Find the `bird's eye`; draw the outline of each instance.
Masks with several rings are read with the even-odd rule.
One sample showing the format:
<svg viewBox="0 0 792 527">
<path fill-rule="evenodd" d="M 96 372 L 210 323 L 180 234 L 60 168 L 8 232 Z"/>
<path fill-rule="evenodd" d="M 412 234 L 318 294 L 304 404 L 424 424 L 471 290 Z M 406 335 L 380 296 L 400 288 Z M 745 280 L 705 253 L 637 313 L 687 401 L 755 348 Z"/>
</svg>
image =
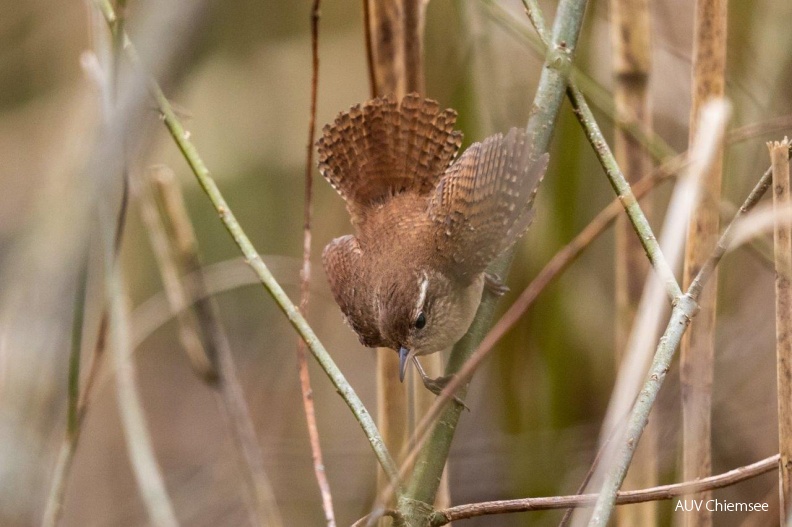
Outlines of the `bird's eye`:
<svg viewBox="0 0 792 527">
<path fill-rule="evenodd" d="M 424 328 L 426 324 L 426 318 L 423 312 L 421 312 L 418 316 L 415 322 L 415 328 L 420 329 Z"/>
</svg>

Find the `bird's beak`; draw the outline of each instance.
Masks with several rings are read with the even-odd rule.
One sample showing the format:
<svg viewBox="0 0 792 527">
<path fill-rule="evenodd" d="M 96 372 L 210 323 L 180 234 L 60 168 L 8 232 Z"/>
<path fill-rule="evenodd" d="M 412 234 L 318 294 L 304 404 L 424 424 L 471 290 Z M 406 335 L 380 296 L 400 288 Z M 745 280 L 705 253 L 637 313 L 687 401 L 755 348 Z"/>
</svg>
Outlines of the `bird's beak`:
<svg viewBox="0 0 792 527">
<path fill-rule="evenodd" d="M 403 382 L 405 374 L 407 362 L 410 356 L 410 350 L 402 346 L 399 351 L 399 374 L 400 382 Z"/>
</svg>

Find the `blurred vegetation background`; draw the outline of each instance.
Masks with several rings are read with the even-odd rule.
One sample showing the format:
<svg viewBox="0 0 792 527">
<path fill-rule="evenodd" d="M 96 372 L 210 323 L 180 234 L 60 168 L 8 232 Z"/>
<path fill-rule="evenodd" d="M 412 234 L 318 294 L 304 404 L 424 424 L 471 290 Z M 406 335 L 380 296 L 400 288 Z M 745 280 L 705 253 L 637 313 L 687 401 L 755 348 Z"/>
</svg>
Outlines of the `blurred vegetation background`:
<svg viewBox="0 0 792 527">
<path fill-rule="evenodd" d="M 0 6 L 0 252 L 5 316 L 0 337 L 0 525 L 40 523 L 65 423 L 70 314 L 79 262 L 62 257 L 56 240 L 82 237 L 97 226 L 69 222 L 70 195 L 79 184 L 77 168 L 90 153 L 100 117 L 98 91 L 82 66 L 98 27 L 86 2 L 5 1 Z M 613 236 L 611 231 L 595 242 L 541 298 L 474 379 L 450 458 L 451 503 L 574 493 L 592 460 L 613 381 Z M 247 1 L 210 3 L 198 37 L 184 53 L 167 91 L 241 224 L 293 299 L 297 300 L 302 236 L 303 183 L 310 89 L 310 2 Z M 242 486 L 234 462 L 231 442 L 210 392 L 191 371 L 179 344 L 174 320 L 166 321 L 135 350 L 140 389 L 156 452 L 178 515 L 184 525 L 237 525 L 245 523 Z M 432 0 L 428 5 L 425 48 L 427 95 L 459 111 L 466 144 L 525 123 L 543 61 L 514 30 L 532 31 L 519 2 Z M 285 525 L 322 525 L 323 519 L 300 399 L 295 354 L 296 334 L 260 286 L 253 284 L 216 295 Z M 714 404 L 713 473 L 719 473 L 777 452 L 772 266 L 744 249 L 728 256 L 721 266 Z M 540 192 L 534 225 L 520 244 L 501 306 L 507 306 L 546 262 L 613 198 L 613 193 L 567 104 L 555 133 L 548 176 Z M 785 0 L 760 0 L 730 4 L 727 93 L 733 105 L 732 128 L 792 115 L 791 4 Z M 139 525 L 148 523 L 127 458 L 109 362 L 100 376 L 68 483 L 63 525 Z M 352 231 L 341 200 L 315 171 L 312 298 L 309 321 L 369 409 L 375 410 L 374 351 L 362 348 L 342 320 L 322 274 L 319 254 L 329 239 Z M 322 444 L 339 523 L 345 526 L 368 512 L 374 496 L 375 460 L 357 423 L 317 366 L 309 358 Z M 652 3 L 653 44 L 651 86 L 656 133 L 678 152 L 687 148 L 693 5 L 685 0 L 658 0 Z M 369 96 L 360 2 L 323 1 L 321 11 L 318 125 Z M 131 164 L 134 171 L 159 162 L 174 168 L 184 189 L 205 265 L 238 259 L 238 252 L 163 127 L 147 138 L 150 148 Z M 162 285 L 136 205 L 132 202 L 121 254 L 136 335 Z M 769 163 L 764 141 L 780 138 L 792 128 L 783 124 L 727 148 L 723 199 L 739 204 Z M 612 83 L 607 2 L 590 2 L 576 64 L 608 92 Z M 656 410 L 660 424 L 660 464 L 663 482 L 677 481 L 679 426 L 678 372 L 673 369 Z M 774 473 L 714 493 L 721 500 L 778 502 Z M 465 521 L 465 525 L 555 525 L 560 512 L 534 512 Z M 131 1 L 128 6 L 129 32 L 134 41 L 146 40 L 136 16 L 160 9 L 154 1 Z M 769 525 L 776 521 L 777 510 L 763 516 L 716 513 L 715 525 Z M 655 212 L 664 210 L 670 184 L 652 193 Z M 86 343 L 96 336 L 96 312 L 86 319 Z M 510 27 L 492 15 L 505 8 L 517 25 Z M 607 134 L 612 122 L 607 109 L 598 113 Z M 664 503 L 664 519 L 673 524 L 672 503 Z M 56 225 L 49 238 L 40 236 L 42 225 Z M 252 284 L 253 276 L 239 264 L 239 276 Z M 550 20 L 556 2 L 541 3 Z M 90 297 L 98 298 L 99 283 L 89 283 Z M 117 196 L 101 195 L 110 207 L 117 207 Z M 663 217 L 656 212 L 651 222 L 658 229 Z"/>
</svg>

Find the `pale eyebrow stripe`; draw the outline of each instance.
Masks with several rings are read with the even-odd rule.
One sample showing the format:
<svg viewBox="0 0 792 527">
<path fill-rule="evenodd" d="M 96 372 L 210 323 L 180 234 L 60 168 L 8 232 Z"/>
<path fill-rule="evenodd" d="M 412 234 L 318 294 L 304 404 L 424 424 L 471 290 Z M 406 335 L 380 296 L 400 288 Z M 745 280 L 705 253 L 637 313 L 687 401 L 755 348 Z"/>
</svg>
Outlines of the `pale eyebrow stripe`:
<svg viewBox="0 0 792 527">
<path fill-rule="evenodd" d="M 418 300 L 416 304 L 414 312 L 416 316 L 421 312 L 425 301 L 428 289 L 429 280 L 425 272 L 422 273 L 422 278 L 419 282 L 419 287 L 420 287 Z"/>
</svg>

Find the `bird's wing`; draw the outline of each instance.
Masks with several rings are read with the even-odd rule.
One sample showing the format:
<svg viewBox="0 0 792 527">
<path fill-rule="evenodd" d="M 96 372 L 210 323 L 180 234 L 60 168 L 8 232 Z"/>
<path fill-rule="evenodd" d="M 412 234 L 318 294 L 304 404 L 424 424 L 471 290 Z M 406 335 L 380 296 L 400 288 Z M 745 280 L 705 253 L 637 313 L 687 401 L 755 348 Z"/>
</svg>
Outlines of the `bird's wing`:
<svg viewBox="0 0 792 527">
<path fill-rule="evenodd" d="M 524 130 L 512 128 L 507 135 L 497 134 L 471 146 L 448 169 L 438 184 L 430 200 L 428 212 L 434 225 L 435 242 L 445 270 L 463 281 L 470 280 L 483 270 L 501 253 L 513 244 L 527 229 L 532 219 L 532 206 L 537 190 L 546 170 L 548 159 L 547 153 L 534 159 Z"/>
<path fill-rule="evenodd" d="M 461 143 L 461 132 L 453 131 L 457 113 L 450 109 L 440 112 L 437 101 L 422 98 L 416 94 L 409 94 L 398 104 L 391 98 L 376 98 L 339 115 L 333 124 L 324 127 L 322 137 L 317 141 L 320 171 L 345 200 L 353 222 L 358 223 L 366 208 L 380 203 L 394 195 L 409 190 L 428 196 L 457 152 Z"/>
<path fill-rule="evenodd" d="M 347 322 L 357 334 L 362 344 L 369 347 L 376 347 L 382 345 L 382 339 L 378 330 L 378 326 L 374 310 L 374 299 L 373 294 L 370 290 L 362 264 L 362 251 L 356 238 L 352 235 L 347 235 L 331 241 L 325 248 L 323 252 L 323 264 L 329 283 L 331 291 Z"/>
</svg>

